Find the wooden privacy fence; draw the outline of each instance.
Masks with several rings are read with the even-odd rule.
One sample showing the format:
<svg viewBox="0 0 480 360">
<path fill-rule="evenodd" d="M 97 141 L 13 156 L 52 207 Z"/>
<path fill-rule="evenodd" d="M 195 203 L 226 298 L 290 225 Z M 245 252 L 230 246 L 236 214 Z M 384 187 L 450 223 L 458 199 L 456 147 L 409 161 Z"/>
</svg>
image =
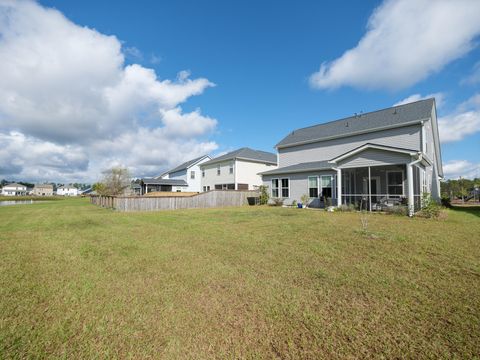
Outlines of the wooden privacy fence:
<svg viewBox="0 0 480 360">
<path fill-rule="evenodd" d="M 118 211 L 153 211 L 198 208 L 233 207 L 246 205 L 248 202 L 247 198 L 252 197 L 259 197 L 259 192 L 255 191 L 212 190 L 207 192 L 201 193 L 188 197 L 178 197 L 174 196 L 166 197 L 146 197 L 106 196 L 91 196 L 90 200 L 93 204 L 107 208 L 112 208 Z"/>
</svg>

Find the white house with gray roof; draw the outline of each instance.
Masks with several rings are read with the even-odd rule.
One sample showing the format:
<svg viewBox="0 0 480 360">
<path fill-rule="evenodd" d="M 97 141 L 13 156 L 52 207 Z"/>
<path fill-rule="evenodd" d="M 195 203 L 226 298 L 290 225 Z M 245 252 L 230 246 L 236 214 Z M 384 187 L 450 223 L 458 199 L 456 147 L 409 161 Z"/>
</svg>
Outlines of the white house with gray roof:
<svg viewBox="0 0 480 360">
<path fill-rule="evenodd" d="M 202 192 L 216 189 L 239 190 L 253 190 L 262 184 L 262 179 L 259 173 L 277 168 L 277 155 L 272 153 L 248 148 L 244 147 L 217 157 L 205 162 L 200 165 L 201 173 Z"/>
<path fill-rule="evenodd" d="M 410 215 L 421 207 L 421 198 L 423 193 L 430 193 L 435 200 L 440 200 L 440 180 L 443 174 L 435 102 L 432 98 L 346 118 L 293 131 L 277 144 L 279 167 L 273 170 L 262 172 L 263 183 L 269 187 L 272 198 L 283 198 L 286 202 L 301 201 L 302 195 L 306 194 L 309 198 L 309 205 L 313 207 L 322 207 L 331 203 L 333 205 L 352 204 L 359 208 L 373 210 L 382 210 L 389 206 L 406 205 Z"/>
<path fill-rule="evenodd" d="M 27 187 L 24 185 L 16 183 L 9 183 L 11 184 L 7 184 L 2 188 L 1 195 L 6 196 L 23 196 L 27 194 Z"/>
<path fill-rule="evenodd" d="M 200 192 L 202 190 L 201 177 L 201 172 L 200 165 L 212 159 L 209 155 L 206 155 L 187 161 L 155 178 L 160 179 L 181 180 L 185 182 L 186 186 L 180 188 L 180 191 L 196 192 Z"/>
</svg>

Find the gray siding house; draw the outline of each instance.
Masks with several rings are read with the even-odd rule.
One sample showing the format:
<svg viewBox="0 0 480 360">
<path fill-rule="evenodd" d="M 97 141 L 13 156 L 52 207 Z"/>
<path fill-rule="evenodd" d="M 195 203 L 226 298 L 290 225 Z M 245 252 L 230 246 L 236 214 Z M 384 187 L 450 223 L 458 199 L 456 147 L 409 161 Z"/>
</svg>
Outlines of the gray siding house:
<svg viewBox="0 0 480 360">
<path fill-rule="evenodd" d="M 202 188 L 201 181 L 201 172 L 200 165 L 212 159 L 209 155 L 206 155 L 190 160 L 164 173 L 155 179 L 161 179 L 182 180 L 186 182 L 188 186 L 181 191 L 196 192 L 200 192 Z"/>
<path fill-rule="evenodd" d="M 300 203 L 302 195 L 308 195 L 310 207 L 322 207 L 330 204 L 335 205 L 352 204 L 359 208 L 373 210 L 381 210 L 388 206 L 407 205 L 410 216 L 421 207 L 421 198 L 423 193 L 430 193 L 435 200 L 440 200 L 440 180 L 443 175 L 435 102 L 432 98 L 346 118 L 293 131 L 276 145 L 279 164 L 276 170 L 261 172 L 264 185 L 268 186 L 272 198 L 282 198 L 287 202 L 295 200 Z"/>
</svg>

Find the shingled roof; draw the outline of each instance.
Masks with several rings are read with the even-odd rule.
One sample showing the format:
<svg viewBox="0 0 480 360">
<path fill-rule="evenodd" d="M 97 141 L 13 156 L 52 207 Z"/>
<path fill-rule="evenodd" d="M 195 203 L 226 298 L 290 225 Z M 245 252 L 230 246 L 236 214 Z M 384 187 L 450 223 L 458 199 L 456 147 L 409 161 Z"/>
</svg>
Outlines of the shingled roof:
<svg viewBox="0 0 480 360">
<path fill-rule="evenodd" d="M 170 170 L 166 172 L 165 172 L 159 176 L 157 178 L 161 177 L 167 174 L 174 173 L 183 170 L 187 169 L 198 162 L 207 157 L 209 157 L 209 155 L 203 155 L 203 156 L 187 161 Z"/>
<path fill-rule="evenodd" d="M 150 185 L 159 185 L 184 186 L 188 186 L 187 182 L 185 180 L 177 179 L 163 179 L 147 178 L 145 179 L 141 179 L 142 183 Z"/>
<path fill-rule="evenodd" d="M 277 155 L 273 153 L 257 150 L 252 149 L 247 147 L 244 147 L 228 153 L 215 158 L 200 165 L 206 165 L 222 161 L 229 160 L 240 159 L 249 160 L 253 161 L 266 163 L 277 164 Z"/>
<path fill-rule="evenodd" d="M 379 130 L 390 127 L 412 124 L 430 118 L 434 104 L 434 98 L 430 98 L 381 110 L 370 112 L 304 128 L 294 130 L 276 145 L 277 148 L 288 147 L 297 144 L 319 141 L 342 136 L 348 136 L 357 133 Z"/>
</svg>

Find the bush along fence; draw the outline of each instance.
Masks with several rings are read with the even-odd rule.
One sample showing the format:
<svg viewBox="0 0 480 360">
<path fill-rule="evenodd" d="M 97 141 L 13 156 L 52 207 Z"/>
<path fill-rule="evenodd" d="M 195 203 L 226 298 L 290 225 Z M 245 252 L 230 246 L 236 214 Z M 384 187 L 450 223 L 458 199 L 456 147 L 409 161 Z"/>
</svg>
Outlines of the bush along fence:
<svg viewBox="0 0 480 360">
<path fill-rule="evenodd" d="M 188 197 L 178 197 L 174 196 L 166 197 L 137 197 L 115 196 L 90 196 L 90 203 L 106 208 L 111 208 L 116 210 L 125 212 L 136 211 L 151 211 L 170 210 L 194 208 L 204 208 L 227 207 L 243 206 L 248 204 L 248 198 L 258 198 L 260 194 L 256 191 L 213 190 Z"/>
</svg>

